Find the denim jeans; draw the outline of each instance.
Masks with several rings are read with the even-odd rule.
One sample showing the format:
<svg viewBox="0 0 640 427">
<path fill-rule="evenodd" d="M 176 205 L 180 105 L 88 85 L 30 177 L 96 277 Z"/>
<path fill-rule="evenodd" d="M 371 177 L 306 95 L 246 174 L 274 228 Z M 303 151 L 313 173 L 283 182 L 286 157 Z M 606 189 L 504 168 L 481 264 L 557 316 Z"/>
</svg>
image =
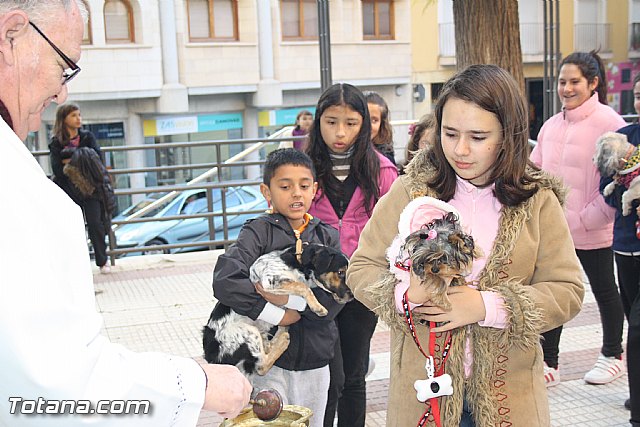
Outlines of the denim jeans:
<svg viewBox="0 0 640 427">
<path fill-rule="evenodd" d="M 364 427 L 366 415 L 366 387 L 365 376 L 368 369 L 370 342 L 377 323 L 377 316 L 356 299 L 345 305 L 336 318 L 340 336 L 339 344 L 336 348 L 336 355 L 330 364 L 331 380 L 325 417 L 324 427 L 332 426 L 337 407 L 338 427 Z"/>
</svg>

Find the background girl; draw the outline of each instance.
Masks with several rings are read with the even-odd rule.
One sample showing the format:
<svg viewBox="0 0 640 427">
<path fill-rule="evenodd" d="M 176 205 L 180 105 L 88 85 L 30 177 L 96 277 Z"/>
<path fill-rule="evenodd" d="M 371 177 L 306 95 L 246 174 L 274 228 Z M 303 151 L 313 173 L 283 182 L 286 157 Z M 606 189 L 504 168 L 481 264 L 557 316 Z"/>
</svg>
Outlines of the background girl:
<svg viewBox="0 0 640 427">
<path fill-rule="evenodd" d="M 387 427 L 415 426 L 426 411 L 435 409 L 417 400 L 413 383 L 426 378 L 425 358 L 414 341 L 408 327 L 402 300 L 405 294 L 412 310 L 416 335 L 425 351 L 429 351 L 429 332 L 435 333 L 434 359 L 439 370 L 446 351 L 444 370 L 453 379 L 453 395 L 439 400 L 442 426 L 550 425 L 547 395 L 543 379 L 539 333 L 565 323 L 579 312 L 583 295 L 581 274 L 560 202 L 564 191 L 557 181 L 528 163 L 528 124 L 526 103 L 513 77 L 503 69 L 492 65 L 473 65 L 457 74 L 444 85 L 435 110 L 437 123 L 435 145 L 419 152 L 385 197 L 381 199 L 363 232 L 347 273 L 348 283 L 357 298 L 379 315 L 391 329 L 391 365 L 387 419 Z M 386 252 L 398 232 L 399 215 L 409 203 L 420 196 L 430 196 L 447 202 L 459 212 L 462 224 L 485 255 L 474 261 L 471 275 L 465 278 L 468 285 L 449 288 L 450 312 L 431 305 L 422 285 L 413 276 L 410 283 L 398 283 L 389 269 Z M 429 331 L 429 322 L 442 322 L 433 331 Z M 433 417 L 425 425 L 434 426 Z"/>
<path fill-rule="evenodd" d="M 106 232 L 102 215 L 103 210 L 101 206 L 97 205 L 98 201 L 94 198 L 85 198 L 79 191 L 63 171 L 64 165 L 69 162 L 75 148 L 84 147 L 94 150 L 103 163 L 101 150 L 94 136 L 91 132 L 82 129 L 82 118 L 79 106 L 71 103 L 61 105 L 57 108 L 55 124 L 53 130 L 53 136 L 49 145 L 51 167 L 54 176 L 53 180 L 82 208 L 95 255 L 95 262 L 102 273 L 110 273 L 110 268 L 107 264 L 106 245 L 105 240 Z"/>
<path fill-rule="evenodd" d="M 350 84 L 335 84 L 325 91 L 319 99 L 307 149 L 316 169 L 318 189 L 309 213 L 339 230 L 342 251 L 350 257 L 356 248 L 361 231 L 371 216 L 374 206 L 380 197 L 386 193 L 397 176 L 397 169 L 389 160 L 371 148 L 371 125 L 366 101 L 360 90 Z M 346 304 L 336 319 L 340 335 L 341 348 L 337 348 L 331 366 L 331 382 L 325 419 L 325 426 L 332 426 L 337 406 L 339 426 L 357 427 L 364 426 L 366 409 L 366 391 L 365 376 L 368 366 L 370 343 L 377 321 L 376 315 L 355 299 Z"/>
<path fill-rule="evenodd" d="M 396 165 L 393 142 L 393 130 L 390 122 L 388 106 L 384 99 L 377 93 L 372 91 L 365 91 L 364 93 L 367 104 L 371 122 L 371 140 L 375 148 L 386 157 L 394 164 Z"/>
<path fill-rule="evenodd" d="M 640 426 L 640 238 L 637 234 L 637 226 L 640 214 L 640 207 L 637 202 L 629 215 L 622 216 L 621 199 L 623 187 L 617 185 L 615 191 L 605 198 L 605 202 L 616 209 L 613 233 L 613 248 L 617 270 L 617 274 L 624 311 L 628 321 L 627 341 L 626 345 L 627 353 L 628 381 L 631 398 L 625 402 L 625 406 L 631 410 L 631 422 L 633 426 Z M 636 147 L 640 145 L 640 124 L 633 124 L 616 131 L 627 136 L 628 141 Z M 635 102 L 634 107 L 637 113 L 640 114 L 640 74 L 635 76 L 633 89 Z M 602 177 L 600 185 L 600 191 L 612 181 L 612 177 Z"/>
<path fill-rule="evenodd" d="M 401 170 L 401 174 L 404 173 L 404 169 L 417 153 L 420 149 L 424 148 L 428 145 L 432 145 L 434 142 L 436 122 L 434 113 L 428 113 L 422 117 L 419 121 L 411 125 L 409 129 L 410 138 L 407 144 L 405 155 L 405 162 Z"/>
<path fill-rule="evenodd" d="M 292 133 L 293 136 L 303 136 L 308 134 L 313 123 L 313 116 L 310 111 L 306 110 L 301 110 L 298 114 L 296 118 L 296 125 Z M 297 140 L 293 142 L 293 146 L 296 150 L 303 151 L 305 143 L 308 140 L 305 139 L 301 140 Z"/>
<path fill-rule="evenodd" d="M 625 371 L 622 356 L 623 308 L 614 277 L 612 243 L 612 224 L 615 211 L 606 204 L 598 190 L 600 175 L 592 160 L 597 138 L 607 131 L 613 131 L 625 125 L 624 120 L 607 105 L 606 69 L 597 53 L 574 52 L 561 61 L 558 79 L 557 91 L 562 104 L 562 111 L 547 120 L 540 131 L 537 144 L 531 154 L 531 160 L 544 170 L 562 178 L 569 191 L 566 204 L 566 215 L 577 255 L 587 276 L 599 308 L 603 332 L 603 343 L 600 355 L 595 365 L 584 377 L 585 382 L 595 384 L 606 384 L 621 376 Z M 545 380 L 549 387 L 560 383 L 560 372 L 558 368 L 558 355 L 562 326 L 543 334 L 543 345 L 545 364 Z"/>
</svg>

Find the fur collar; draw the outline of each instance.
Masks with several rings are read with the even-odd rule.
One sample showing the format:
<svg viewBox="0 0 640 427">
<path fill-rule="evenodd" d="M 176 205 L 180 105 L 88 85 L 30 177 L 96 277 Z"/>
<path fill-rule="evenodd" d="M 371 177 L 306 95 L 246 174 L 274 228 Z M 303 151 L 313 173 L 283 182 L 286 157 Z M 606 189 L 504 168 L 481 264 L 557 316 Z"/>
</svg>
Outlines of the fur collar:
<svg viewBox="0 0 640 427">
<path fill-rule="evenodd" d="M 95 189 L 94 185 L 88 180 L 84 176 L 77 167 L 70 164 L 66 164 L 63 170 L 64 174 L 68 177 L 72 184 L 76 187 L 83 197 L 89 197 L 94 194 Z"/>
</svg>

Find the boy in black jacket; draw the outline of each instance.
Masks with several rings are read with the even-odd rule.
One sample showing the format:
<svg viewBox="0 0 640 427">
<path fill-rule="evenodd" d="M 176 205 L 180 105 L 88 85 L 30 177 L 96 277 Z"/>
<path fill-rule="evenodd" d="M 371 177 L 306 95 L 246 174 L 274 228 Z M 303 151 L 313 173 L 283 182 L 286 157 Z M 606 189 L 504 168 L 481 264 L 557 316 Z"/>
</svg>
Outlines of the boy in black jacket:
<svg viewBox="0 0 640 427">
<path fill-rule="evenodd" d="M 272 208 L 269 212 L 245 223 L 236 241 L 217 261 L 213 277 L 213 288 L 216 299 L 239 314 L 266 321 L 274 325 L 289 326 L 290 342 L 289 347 L 265 376 L 255 376 L 252 380 L 255 389 L 274 388 L 280 392 L 286 404 L 294 404 L 311 408 L 314 414 L 310 426 L 322 426 L 329 382 L 329 363 L 333 356 L 334 347 L 338 334 L 334 319 L 343 306 L 339 304 L 327 293 L 318 288 L 312 290 L 318 300 L 328 311 L 327 317 L 319 317 L 306 307 L 306 302 L 301 297 L 269 294 L 249 280 L 249 268 L 258 257 L 270 252 L 287 248 L 295 244 L 298 238 L 305 242 L 318 243 L 340 249 L 338 232 L 307 213 L 317 189 L 313 164 L 307 155 L 293 149 L 279 149 L 268 155 L 264 169 L 261 191 Z"/>
</svg>

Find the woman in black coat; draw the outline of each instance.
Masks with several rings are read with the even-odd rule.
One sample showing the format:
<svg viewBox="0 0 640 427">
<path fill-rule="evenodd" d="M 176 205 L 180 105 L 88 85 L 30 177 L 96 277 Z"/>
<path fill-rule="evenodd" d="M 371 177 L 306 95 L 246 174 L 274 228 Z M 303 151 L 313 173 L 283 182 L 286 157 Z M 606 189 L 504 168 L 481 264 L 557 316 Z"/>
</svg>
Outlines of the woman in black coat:
<svg viewBox="0 0 640 427">
<path fill-rule="evenodd" d="M 93 134 L 82 129 L 82 119 L 79 107 L 75 104 L 65 104 L 58 107 L 53 132 L 54 134 L 49 145 L 51 166 L 54 180 L 83 210 L 88 229 L 90 239 L 94 249 L 96 263 L 102 273 L 108 273 L 105 237 L 108 229 L 113 208 L 112 200 L 107 200 L 97 192 L 104 193 L 102 189 L 105 178 L 108 183 L 108 193 L 112 186 L 104 164 L 101 151 Z M 87 175 L 89 165 L 95 161 L 99 163 L 90 167 L 105 173 L 101 183 L 95 182 L 95 178 Z M 75 165 L 70 174 L 65 169 L 73 157 Z M 74 154 L 80 148 L 92 151 L 95 156 L 83 150 L 82 154 Z M 86 188 L 95 187 L 91 193 L 87 195 Z M 90 186 L 83 185 L 81 181 L 90 182 Z M 78 168 L 79 164 L 85 165 L 82 169 Z M 106 206 L 111 205 L 111 212 Z M 108 199 L 112 199 L 112 192 Z"/>
</svg>

